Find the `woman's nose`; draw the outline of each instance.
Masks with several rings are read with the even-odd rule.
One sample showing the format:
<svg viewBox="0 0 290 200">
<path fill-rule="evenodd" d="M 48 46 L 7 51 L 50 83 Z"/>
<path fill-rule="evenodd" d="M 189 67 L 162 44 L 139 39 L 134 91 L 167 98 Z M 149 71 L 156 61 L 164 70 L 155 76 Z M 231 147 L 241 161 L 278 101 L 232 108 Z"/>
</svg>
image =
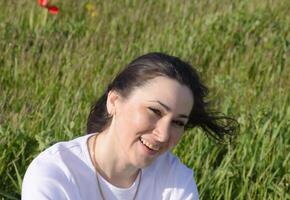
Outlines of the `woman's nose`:
<svg viewBox="0 0 290 200">
<path fill-rule="evenodd" d="M 167 120 L 163 119 L 164 120 L 160 119 L 157 123 L 154 131 L 158 141 L 161 142 L 167 142 L 169 140 L 170 136 L 170 124 Z"/>
</svg>

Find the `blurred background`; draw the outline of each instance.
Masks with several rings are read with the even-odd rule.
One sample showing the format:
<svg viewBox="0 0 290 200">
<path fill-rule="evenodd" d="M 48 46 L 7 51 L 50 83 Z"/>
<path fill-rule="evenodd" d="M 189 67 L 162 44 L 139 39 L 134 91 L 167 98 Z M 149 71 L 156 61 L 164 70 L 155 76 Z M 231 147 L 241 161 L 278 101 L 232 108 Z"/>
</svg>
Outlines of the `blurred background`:
<svg viewBox="0 0 290 200">
<path fill-rule="evenodd" d="M 201 199 L 290 199 L 290 25 L 290 0 L 242 0 L 238 1 L 224 0 L 179 0 L 130 0 L 116 1 L 84 0 L 80 1 L 64 0 L 48 1 L 59 8 L 59 13 L 52 15 L 35 0 L 0 0 L 0 199 L 20 199 L 22 179 L 29 164 L 36 155 L 55 142 L 71 139 L 85 134 L 87 117 L 91 106 L 117 72 L 136 57 L 148 52 L 159 51 L 177 56 L 191 63 L 197 70 L 210 91 L 208 98 L 211 102 L 211 107 L 237 119 L 240 124 L 240 133 L 231 144 L 221 144 L 209 138 L 198 128 L 186 132 L 180 144 L 173 151 L 188 166 L 194 170 Z"/>
</svg>

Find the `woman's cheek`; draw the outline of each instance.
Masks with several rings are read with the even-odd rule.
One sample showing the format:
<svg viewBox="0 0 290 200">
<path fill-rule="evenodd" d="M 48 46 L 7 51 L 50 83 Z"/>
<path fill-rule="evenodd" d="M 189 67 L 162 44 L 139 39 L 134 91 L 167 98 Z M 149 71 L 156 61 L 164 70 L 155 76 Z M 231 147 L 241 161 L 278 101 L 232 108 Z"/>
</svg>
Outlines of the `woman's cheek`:
<svg viewBox="0 0 290 200">
<path fill-rule="evenodd" d="M 142 112 L 143 111 L 138 110 L 138 112 L 134 112 L 136 113 L 132 116 L 131 117 L 130 121 L 133 126 L 133 123 L 135 127 L 139 129 L 142 129 L 147 127 L 152 123 L 149 117 Z"/>
</svg>

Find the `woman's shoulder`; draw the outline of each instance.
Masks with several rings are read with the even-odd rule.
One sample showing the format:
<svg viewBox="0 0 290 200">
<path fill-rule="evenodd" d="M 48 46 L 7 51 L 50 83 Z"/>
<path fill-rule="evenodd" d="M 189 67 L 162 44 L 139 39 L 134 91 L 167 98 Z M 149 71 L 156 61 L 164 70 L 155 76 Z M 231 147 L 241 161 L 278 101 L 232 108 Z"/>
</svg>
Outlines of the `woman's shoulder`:
<svg viewBox="0 0 290 200">
<path fill-rule="evenodd" d="M 189 168 L 181 162 L 179 158 L 174 155 L 170 152 L 166 152 L 158 158 L 157 159 L 154 163 L 148 167 L 144 169 L 144 173 L 148 175 L 149 176 L 153 176 L 162 180 L 165 180 L 163 184 L 169 184 L 180 185 L 181 183 L 186 184 L 190 184 L 194 183 L 194 175 L 193 170 Z"/>
<path fill-rule="evenodd" d="M 70 163 L 74 163 L 74 165 L 76 165 L 80 162 L 87 162 L 89 154 L 88 151 L 86 143 L 89 136 L 90 135 L 86 135 L 74 139 L 72 140 L 59 142 L 51 146 L 39 154 L 32 162 L 29 166 L 28 171 L 30 168 L 42 170 L 42 172 L 46 172 L 47 170 L 52 171 L 52 169 L 57 168 L 62 168 L 62 171 L 65 171 L 66 165 L 70 165 Z M 55 170 L 58 172 L 61 170 Z"/>
<path fill-rule="evenodd" d="M 86 147 L 86 142 L 88 138 L 91 135 L 84 135 L 71 140 L 65 141 L 61 141 L 54 144 L 46 149 L 37 156 L 38 159 L 38 157 L 47 156 L 56 156 L 59 154 L 65 154 L 69 152 L 73 152 L 74 154 L 78 154 L 84 151 Z"/>
<path fill-rule="evenodd" d="M 86 143 L 88 136 L 83 136 L 72 140 L 64 142 L 59 142 L 53 145 L 42 152 L 30 163 L 26 172 L 23 180 L 22 191 L 22 195 L 30 197 L 33 193 L 36 195 L 45 194 L 52 197 L 56 197 L 55 194 L 59 197 L 65 193 L 67 193 L 63 191 L 74 191 L 76 182 L 81 175 L 84 179 L 91 176 L 91 174 L 79 174 L 78 171 L 84 171 L 90 173 L 91 166 L 90 165 L 86 158 L 88 155 Z M 43 187 L 44 184 L 47 187 Z M 75 192 L 71 193 L 74 194 Z"/>
<path fill-rule="evenodd" d="M 180 161 L 179 158 L 174 155 L 170 152 L 167 152 L 162 155 L 153 163 L 148 167 L 144 169 L 144 175 L 148 179 L 154 179 L 153 184 L 155 188 L 160 188 L 162 194 L 165 199 L 169 198 L 174 197 L 173 199 L 198 199 L 198 193 L 196 183 L 195 183 L 193 170 L 189 168 Z M 149 182 L 152 183 L 152 180 Z"/>
<path fill-rule="evenodd" d="M 187 175 L 192 174 L 192 169 L 190 169 L 180 161 L 181 160 L 170 152 L 167 152 L 162 155 L 150 166 L 148 168 L 149 171 L 154 171 L 154 172 L 159 174 L 161 172 L 169 173 L 170 172 L 174 174 L 175 175 L 181 174 L 185 174 Z"/>
</svg>

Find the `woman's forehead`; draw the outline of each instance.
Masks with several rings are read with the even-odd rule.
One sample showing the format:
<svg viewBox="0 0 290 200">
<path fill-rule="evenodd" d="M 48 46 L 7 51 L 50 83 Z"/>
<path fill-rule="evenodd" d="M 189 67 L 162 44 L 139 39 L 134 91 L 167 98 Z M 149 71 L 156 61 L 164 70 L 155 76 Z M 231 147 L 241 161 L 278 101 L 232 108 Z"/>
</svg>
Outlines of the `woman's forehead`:
<svg viewBox="0 0 290 200">
<path fill-rule="evenodd" d="M 184 111 L 192 108 L 193 102 L 193 96 L 191 90 L 186 86 L 181 84 L 177 81 L 173 79 L 159 76 L 153 79 L 149 80 L 143 85 L 139 87 L 135 88 L 131 95 L 132 95 L 133 100 L 146 101 L 156 102 L 160 102 L 165 105 L 166 105 L 173 110 L 182 110 Z"/>
</svg>

